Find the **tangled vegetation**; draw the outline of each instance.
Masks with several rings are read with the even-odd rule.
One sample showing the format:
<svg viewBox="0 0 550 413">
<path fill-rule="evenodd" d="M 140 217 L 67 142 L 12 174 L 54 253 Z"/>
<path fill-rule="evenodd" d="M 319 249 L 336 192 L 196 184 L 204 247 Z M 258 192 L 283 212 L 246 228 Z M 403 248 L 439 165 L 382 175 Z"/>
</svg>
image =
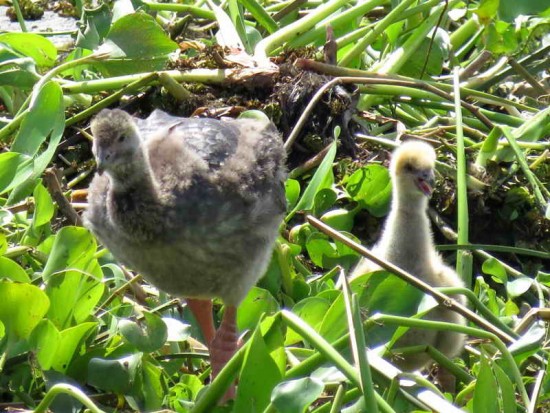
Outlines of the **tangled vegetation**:
<svg viewBox="0 0 550 413">
<path fill-rule="evenodd" d="M 547 0 L 462 0 L 272 1 L 250 0 L 163 2 L 131 0 L 88 4 L 80 0 L 48 2 L 42 5 L 60 14 L 80 16 L 78 28 L 67 32 L 28 32 L 21 0 L 12 0 L 13 13 L 22 30 L 0 33 L 0 401 L 1 410 L 76 411 L 85 407 L 90 411 L 271 412 L 518 412 L 550 410 L 550 377 L 546 374 L 548 358 L 547 304 L 550 298 L 550 82 L 550 11 Z M 238 324 L 245 344 L 213 383 L 209 383 L 208 355 L 195 322 L 183 304 L 145 284 L 130 268 L 123 268 L 82 226 L 80 213 L 86 206 L 86 189 L 94 169 L 88 126 L 90 118 L 104 107 L 119 107 L 143 118 L 156 107 L 181 116 L 235 117 L 248 110 L 263 110 L 281 131 L 288 154 L 289 176 L 286 187 L 288 210 L 268 271 L 239 307 Z M 382 270 L 347 282 L 346 274 L 361 257 L 357 242 L 373 245 L 390 204 L 389 153 L 402 139 L 419 138 L 437 147 L 437 185 L 430 212 L 436 243 L 447 263 L 455 266 L 469 288 L 428 290 L 426 294 L 465 294 L 472 312 L 467 327 L 403 317 L 417 312 L 418 302 L 402 288 L 405 281 Z M 456 330 L 469 334 L 468 345 L 461 358 L 449 361 L 434 348 L 420 347 L 454 375 L 457 389 L 444 395 L 433 381 L 434 371 L 422 374 L 401 373 L 391 366 L 394 337 L 409 327 Z M 236 399 L 223 407 L 216 403 L 236 376 L 239 384 Z M 365 347 L 373 329 L 392 338 L 383 347 Z M 70 36 L 71 44 L 53 42 L 59 36 Z M 219 321 L 224 308 L 217 302 L 216 315 Z"/>
</svg>

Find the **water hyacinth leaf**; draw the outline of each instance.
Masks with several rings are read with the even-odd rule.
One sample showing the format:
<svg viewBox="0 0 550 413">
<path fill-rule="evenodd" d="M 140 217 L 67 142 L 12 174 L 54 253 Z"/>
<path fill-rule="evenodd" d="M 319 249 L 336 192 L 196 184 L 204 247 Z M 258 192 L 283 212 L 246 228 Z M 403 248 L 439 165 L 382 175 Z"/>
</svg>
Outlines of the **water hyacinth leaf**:
<svg viewBox="0 0 550 413">
<path fill-rule="evenodd" d="M 318 216 L 333 206 L 337 199 L 337 195 L 335 191 L 331 188 L 323 188 L 316 193 L 314 198 L 313 213 L 316 216 Z"/>
<path fill-rule="evenodd" d="M 333 228 L 340 231 L 350 232 L 353 227 L 355 214 L 352 212 L 342 208 L 339 209 L 331 210 L 321 216 L 321 221 L 322 221 Z"/>
<path fill-rule="evenodd" d="M 482 271 L 487 274 L 492 276 L 494 281 L 502 284 L 507 282 L 508 279 L 506 271 L 503 265 L 496 259 L 491 257 L 483 262 L 482 267 Z"/>
<path fill-rule="evenodd" d="M 190 335 L 190 325 L 184 323 L 174 318 L 168 317 L 163 317 L 162 320 L 166 324 L 167 332 L 167 341 L 172 342 L 185 341 Z"/>
<path fill-rule="evenodd" d="M 508 295 L 512 298 L 518 297 L 522 295 L 529 290 L 533 283 L 533 279 L 526 277 L 522 277 L 515 279 L 506 283 L 506 288 Z"/>
<path fill-rule="evenodd" d="M 73 358 L 86 339 L 93 333 L 97 326 L 97 322 L 86 322 L 64 330 L 60 332 L 60 338 L 56 353 L 52 364 L 52 368 L 57 371 L 62 373 L 66 372 Z"/>
<path fill-rule="evenodd" d="M 117 76 L 132 73 L 147 72 L 162 69 L 167 61 L 170 54 L 177 50 L 177 43 L 173 42 L 151 16 L 144 13 L 139 12 L 122 17 L 113 23 L 104 43 L 97 51 L 102 52 L 109 52 L 109 60 L 96 63 L 96 66 L 109 76 Z"/>
<path fill-rule="evenodd" d="M 137 372 L 141 365 L 141 354 L 137 353 L 130 356 L 112 360 L 99 358 L 92 358 L 89 363 L 88 368 L 88 382 L 92 385 L 106 391 L 111 391 L 117 394 L 127 394 L 132 388 L 134 384 Z"/>
<path fill-rule="evenodd" d="M 57 58 L 57 49 L 50 40 L 43 36 L 31 33 L 4 33 L 0 35 L 0 44 L 6 44 L 14 50 L 26 56 L 30 57 L 35 61 L 37 66 L 46 68 L 53 66 Z"/>
<path fill-rule="evenodd" d="M 49 370 L 54 362 L 61 337 L 61 335 L 55 326 L 50 320 L 44 319 L 37 326 L 33 331 L 30 338 L 30 343 L 36 354 L 37 359 L 40 365 L 43 370 Z"/>
<path fill-rule="evenodd" d="M 31 279 L 25 270 L 16 262 L 6 257 L 0 257 L 0 278 L 6 278 L 10 280 L 15 282 L 26 283 L 30 283 Z"/>
<path fill-rule="evenodd" d="M 474 390 L 473 407 L 473 411 L 477 412 L 492 413 L 499 413 L 499 402 L 498 397 L 499 391 L 496 380 L 494 376 L 488 361 L 483 355 L 481 359 L 480 369 L 475 386 Z"/>
<path fill-rule="evenodd" d="M 292 308 L 292 312 L 303 320 L 317 331 L 324 317 L 332 304 L 326 299 L 318 297 L 308 297 L 299 302 Z M 291 329 L 289 329 L 286 334 L 285 345 L 291 345 L 302 341 L 301 336 L 296 333 Z"/>
<path fill-rule="evenodd" d="M 509 346 L 509 350 L 516 360 L 523 360 L 531 355 L 540 349 L 546 333 L 544 322 L 540 321 L 537 321 L 531 325 L 529 329 L 520 336 L 514 343 Z"/>
<path fill-rule="evenodd" d="M 336 300 L 335 299 L 326 313 L 325 313 L 318 333 L 330 343 L 335 341 L 348 331 L 348 328 L 345 310 L 345 304 L 343 295 L 340 293 Z"/>
<path fill-rule="evenodd" d="M 234 411 L 239 412 L 264 411 L 270 401 L 271 393 L 276 384 L 280 381 L 282 376 L 275 362 L 271 357 L 258 326 L 252 336 L 247 350 L 244 359 L 239 379 L 239 384 L 234 409 Z"/>
<path fill-rule="evenodd" d="M 7 203 L 12 204 L 19 201 L 32 192 L 38 180 L 52 159 L 63 134 L 65 126 L 65 120 L 63 100 L 63 94 L 60 86 L 55 82 L 51 81 L 43 85 L 31 101 L 31 105 L 28 112 L 22 121 L 21 126 L 13 144 L 11 150 L 15 152 L 19 152 L 33 157 L 32 172 L 22 180 L 22 175 L 28 175 L 28 168 L 22 168 L 18 170 L 12 184 L 17 181 L 18 184 L 10 195 Z M 48 140 L 47 148 L 39 154 L 39 148 Z"/>
<path fill-rule="evenodd" d="M 144 355 L 142 359 L 142 367 L 138 373 L 139 385 L 132 388 L 131 394 L 135 400 L 140 400 L 139 411 L 157 411 L 161 408 L 164 397 L 163 374 L 162 368 L 154 363 L 154 361 L 148 355 Z"/>
<path fill-rule="evenodd" d="M 144 318 L 145 319 L 138 322 L 134 322 L 127 319 L 123 319 L 119 321 L 118 328 L 125 339 L 140 351 L 145 352 L 152 352 L 161 348 L 166 342 L 168 337 L 167 326 L 164 322 L 161 317 L 153 313 L 147 312 L 143 312 Z"/>
<path fill-rule="evenodd" d="M 0 193 L 5 193 L 17 186 L 27 181 L 27 179 L 33 174 L 33 169 L 32 158 L 26 155 L 13 152 L 7 152 L 0 154 Z"/>
<path fill-rule="evenodd" d="M 505 373 L 499 365 L 495 363 L 493 366 L 493 370 L 500 389 L 500 393 L 502 398 L 502 413 L 517 413 L 517 409 L 515 395 L 514 386 L 508 375 Z"/>
<path fill-rule="evenodd" d="M 83 49 L 94 50 L 100 45 L 109 31 L 111 22 L 111 11 L 108 4 L 102 3 L 100 6 L 93 9 L 84 9 L 82 20 L 85 21 L 83 30 L 79 30 L 76 42 L 76 46 Z"/>
<path fill-rule="evenodd" d="M 311 179 L 301 198 L 285 219 L 287 222 L 298 210 L 311 210 L 314 203 L 315 196 L 321 189 L 330 187 L 333 181 L 332 165 L 335 159 L 337 146 L 335 141 L 331 146 L 324 158 Z"/>
<path fill-rule="evenodd" d="M 35 210 L 33 216 L 33 227 L 36 228 L 50 222 L 50 221 L 53 216 L 55 208 L 52 200 L 51 196 L 45 187 L 44 187 L 40 181 L 35 188 L 33 192 L 33 196 L 35 201 Z"/>
<path fill-rule="evenodd" d="M 273 391 L 271 398 L 271 402 L 277 409 L 278 413 L 293 413 L 304 412 L 321 394 L 324 388 L 324 384 L 318 379 L 311 377 L 306 377 L 300 379 L 285 381 L 277 385 Z"/>
<path fill-rule="evenodd" d="M 36 70 L 34 62 L 31 58 L 26 58 L 22 57 L 20 58 L 15 58 L 2 62 L 0 57 L 0 66 L 2 69 L 0 72 L 0 86 L 7 86 L 24 89 L 25 90 L 31 89 L 40 78 Z M 2 54 L 1 50 L 3 45 L 0 45 L 0 54 Z"/>
<path fill-rule="evenodd" d="M 388 170 L 381 165 L 368 165 L 358 170 L 351 175 L 346 183 L 346 190 L 352 199 L 360 204 L 360 206 L 376 217 L 380 217 L 384 216 L 388 213 L 391 197 L 391 184 Z"/>
<path fill-rule="evenodd" d="M 258 323 L 263 314 L 271 314 L 279 310 L 279 306 L 276 300 L 267 290 L 257 287 L 253 287 L 239 306 L 237 316 L 237 325 L 239 330 L 241 331 L 254 328 Z"/>
<path fill-rule="evenodd" d="M 287 179 L 285 183 L 285 192 L 287 203 L 289 209 L 294 207 L 298 201 L 300 194 L 300 185 L 298 181 L 294 179 Z"/>
<path fill-rule="evenodd" d="M 13 341 L 27 338 L 42 319 L 47 312 L 50 305 L 49 299 L 41 289 L 29 283 L 22 284 L 9 282 L 0 282 L 0 314 L 0 320 L 4 325 L 8 340 Z"/>
<path fill-rule="evenodd" d="M 42 275 L 46 283 L 54 273 L 68 269 L 77 269 L 84 270 L 92 259 L 96 251 L 96 241 L 87 229 L 79 227 L 70 226 L 62 228 L 57 234 L 50 254 Z"/>
</svg>

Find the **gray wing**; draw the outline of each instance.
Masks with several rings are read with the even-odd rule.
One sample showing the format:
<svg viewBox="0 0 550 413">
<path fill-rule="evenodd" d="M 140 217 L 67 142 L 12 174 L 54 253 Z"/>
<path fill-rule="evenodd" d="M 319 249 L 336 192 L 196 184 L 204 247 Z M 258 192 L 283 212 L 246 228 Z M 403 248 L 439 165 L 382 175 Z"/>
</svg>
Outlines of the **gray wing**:
<svg viewBox="0 0 550 413">
<path fill-rule="evenodd" d="M 148 118 L 144 119 L 136 119 L 136 123 L 139 129 L 142 138 L 145 142 L 152 136 L 160 134 L 167 138 L 176 135 L 181 139 L 187 149 L 191 150 L 208 163 L 211 168 L 215 169 L 219 168 L 228 157 L 235 153 L 237 147 L 239 130 L 236 126 L 229 122 L 223 122 L 218 120 L 205 118 L 183 118 L 170 115 L 160 110 L 154 110 Z"/>
</svg>

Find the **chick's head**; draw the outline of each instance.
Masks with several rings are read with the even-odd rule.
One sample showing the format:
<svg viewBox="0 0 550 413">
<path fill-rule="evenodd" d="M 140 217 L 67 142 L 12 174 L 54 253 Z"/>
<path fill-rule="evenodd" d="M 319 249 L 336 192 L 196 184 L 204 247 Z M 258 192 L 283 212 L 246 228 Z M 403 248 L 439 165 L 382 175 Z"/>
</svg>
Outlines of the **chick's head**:
<svg viewBox="0 0 550 413">
<path fill-rule="evenodd" d="M 136 155 L 140 150 L 140 137 L 135 123 L 132 117 L 127 113 L 119 109 L 112 110 L 104 109 L 91 121 L 91 129 L 94 139 L 92 150 L 96 159 L 98 173 L 108 172 L 115 175 L 122 170 L 133 161 Z"/>
<path fill-rule="evenodd" d="M 397 148 L 393 154 L 390 168 L 394 184 L 401 193 L 412 198 L 422 196 L 430 197 L 433 191 L 435 179 L 434 171 L 436 156 L 434 149 L 429 144 L 419 141 L 407 141 Z"/>
</svg>

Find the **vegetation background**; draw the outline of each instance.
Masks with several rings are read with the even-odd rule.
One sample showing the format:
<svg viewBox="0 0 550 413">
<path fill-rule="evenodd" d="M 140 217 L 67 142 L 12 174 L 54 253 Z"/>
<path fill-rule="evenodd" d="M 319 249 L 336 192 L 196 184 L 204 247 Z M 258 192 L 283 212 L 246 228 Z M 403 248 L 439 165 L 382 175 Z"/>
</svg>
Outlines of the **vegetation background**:
<svg viewBox="0 0 550 413">
<path fill-rule="evenodd" d="M 338 0 L 247 0 L 168 2 L 142 0 L 107 2 L 13 0 L 0 10 L 19 23 L 16 29 L 0 28 L 0 409 L 46 411 L 153 411 L 163 409 L 179 412 L 409 412 L 413 411 L 524 412 L 549 411 L 547 303 L 550 289 L 549 122 L 550 6 L 547 0 L 512 1 L 508 0 L 369 0 L 361 2 Z M 246 343 L 215 383 L 209 384 L 208 356 L 195 323 L 180 302 L 153 289 L 115 261 L 81 225 L 79 211 L 85 207 L 85 189 L 94 170 L 88 130 L 89 119 L 102 108 L 116 106 L 143 117 L 157 107 L 182 116 L 236 116 L 251 108 L 264 111 L 281 129 L 289 155 L 288 211 L 268 272 L 241 305 L 237 321 Z M 444 394 L 425 376 L 398 373 L 374 350 L 358 351 L 374 329 L 393 342 L 396 326 L 453 329 L 461 327 L 401 317 L 417 305 L 400 278 L 384 273 L 369 274 L 348 285 L 343 275 L 360 257 L 346 240 L 337 240 L 305 215 L 316 217 L 349 238 L 370 245 L 376 240 L 390 201 L 391 186 L 387 169 L 388 155 L 399 139 L 419 138 L 434 144 L 438 153 L 438 183 L 430 213 L 438 247 L 471 288 L 441 292 L 465 294 L 476 315 L 462 331 L 469 333 L 468 346 L 461 359 L 447 361 L 435 349 L 419 347 L 456 376 L 456 391 Z M 234 376 L 240 380 L 236 400 L 225 407 L 215 405 Z M 48 18 L 57 21 L 54 31 L 40 31 L 42 14 L 45 6 Z M 68 22 L 79 22 L 71 29 L 58 30 Z"/>
</svg>

